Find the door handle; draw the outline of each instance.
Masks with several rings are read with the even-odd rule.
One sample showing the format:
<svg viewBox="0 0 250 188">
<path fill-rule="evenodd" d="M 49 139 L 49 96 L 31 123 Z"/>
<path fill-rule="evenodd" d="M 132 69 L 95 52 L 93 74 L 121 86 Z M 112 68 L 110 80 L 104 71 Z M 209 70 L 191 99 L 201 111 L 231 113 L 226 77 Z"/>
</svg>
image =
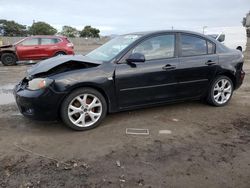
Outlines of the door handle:
<svg viewBox="0 0 250 188">
<path fill-rule="evenodd" d="M 212 65 L 216 64 L 217 63 L 211 60 L 208 60 L 205 64 L 209 66 Z"/>
<path fill-rule="evenodd" d="M 165 66 L 161 68 L 164 70 L 172 70 L 177 68 L 175 67 L 177 66 L 168 64 Z"/>
</svg>

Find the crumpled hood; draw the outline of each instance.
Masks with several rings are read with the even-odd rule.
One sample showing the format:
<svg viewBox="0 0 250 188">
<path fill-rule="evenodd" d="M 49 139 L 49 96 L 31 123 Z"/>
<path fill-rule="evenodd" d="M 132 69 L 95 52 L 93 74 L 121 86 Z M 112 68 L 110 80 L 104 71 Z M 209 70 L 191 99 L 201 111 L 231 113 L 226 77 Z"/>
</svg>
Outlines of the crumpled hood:
<svg viewBox="0 0 250 188">
<path fill-rule="evenodd" d="M 30 68 L 27 72 L 28 75 L 35 75 L 40 73 L 44 73 L 48 71 L 53 68 L 65 63 L 70 62 L 68 61 L 73 61 L 79 63 L 86 63 L 95 64 L 99 65 L 103 63 L 99 61 L 96 61 L 85 56 L 81 55 L 61 55 L 63 56 L 58 56 L 48 59 L 41 61 Z"/>
<path fill-rule="evenodd" d="M 4 45 L 0 46 L 0 49 L 9 48 L 13 47 L 15 45 L 10 44 L 12 45 Z"/>
</svg>

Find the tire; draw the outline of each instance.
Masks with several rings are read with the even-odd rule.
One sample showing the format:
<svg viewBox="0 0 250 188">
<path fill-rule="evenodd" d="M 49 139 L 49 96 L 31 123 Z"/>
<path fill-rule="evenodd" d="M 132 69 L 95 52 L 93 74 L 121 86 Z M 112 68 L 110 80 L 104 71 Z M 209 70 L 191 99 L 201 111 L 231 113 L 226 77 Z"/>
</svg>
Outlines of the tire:
<svg viewBox="0 0 250 188">
<path fill-rule="evenodd" d="M 242 47 L 240 46 L 239 45 L 236 49 L 242 52 Z"/>
<path fill-rule="evenodd" d="M 230 100 L 233 94 L 234 88 L 232 80 L 229 77 L 225 76 L 218 76 L 213 82 L 210 87 L 208 92 L 207 101 L 210 104 L 217 107 L 225 106 Z"/>
<path fill-rule="evenodd" d="M 53 56 L 57 56 L 66 55 L 66 53 L 64 52 L 58 52 Z"/>
<path fill-rule="evenodd" d="M 3 53 L 1 57 L 1 61 L 3 65 L 7 66 L 11 66 L 16 65 L 17 59 L 16 55 L 12 53 Z"/>
<path fill-rule="evenodd" d="M 94 89 L 90 88 L 81 88 L 76 90 L 75 90 L 70 94 L 66 97 L 61 106 L 60 112 L 62 120 L 68 127 L 74 130 L 81 131 L 92 129 L 98 126 L 105 117 L 107 113 L 107 104 L 105 99 L 101 93 Z"/>
</svg>

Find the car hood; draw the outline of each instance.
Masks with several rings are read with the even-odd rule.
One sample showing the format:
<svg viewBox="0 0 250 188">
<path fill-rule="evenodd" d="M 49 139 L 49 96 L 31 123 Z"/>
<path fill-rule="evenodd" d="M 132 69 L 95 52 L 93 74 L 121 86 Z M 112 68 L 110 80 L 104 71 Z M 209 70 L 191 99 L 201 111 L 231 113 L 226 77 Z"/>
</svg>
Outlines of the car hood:
<svg viewBox="0 0 250 188">
<path fill-rule="evenodd" d="M 102 62 L 91 59 L 86 56 L 80 55 L 61 55 L 63 56 L 58 56 L 48 59 L 41 61 L 30 68 L 27 72 L 28 76 L 47 72 L 52 69 L 56 67 L 69 62 L 80 63 L 85 63 L 98 65 L 102 64 Z"/>
<path fill-rule="evenodd" d="M 9 48 L 13 47 L 15 45 L 2 45 L 1 47 L 0 45 L 0 49 Z"/>
</svg>

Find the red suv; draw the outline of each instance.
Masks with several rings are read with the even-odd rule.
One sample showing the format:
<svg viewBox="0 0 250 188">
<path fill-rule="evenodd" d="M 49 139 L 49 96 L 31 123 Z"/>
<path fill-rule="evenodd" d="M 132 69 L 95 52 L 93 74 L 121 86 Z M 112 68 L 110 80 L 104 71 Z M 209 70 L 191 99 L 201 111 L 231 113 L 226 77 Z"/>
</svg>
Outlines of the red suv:
<svg viewBox="0 0 250 188">
<path fill-rule="evenodd" d="M 32 60 L 39 60 L 48 58 L 59 55 L 69 55 L 74 54 L 74 47 L 72 43 L 65 37 L 57 36 L 31 36 L 33 37 L 28 37 L 23 39 L 12 45 L 1 46 L 0 49 L 0 54 L 1 62 L 5 65 L 15 65 L 17 61 Z"/>
</svg>

